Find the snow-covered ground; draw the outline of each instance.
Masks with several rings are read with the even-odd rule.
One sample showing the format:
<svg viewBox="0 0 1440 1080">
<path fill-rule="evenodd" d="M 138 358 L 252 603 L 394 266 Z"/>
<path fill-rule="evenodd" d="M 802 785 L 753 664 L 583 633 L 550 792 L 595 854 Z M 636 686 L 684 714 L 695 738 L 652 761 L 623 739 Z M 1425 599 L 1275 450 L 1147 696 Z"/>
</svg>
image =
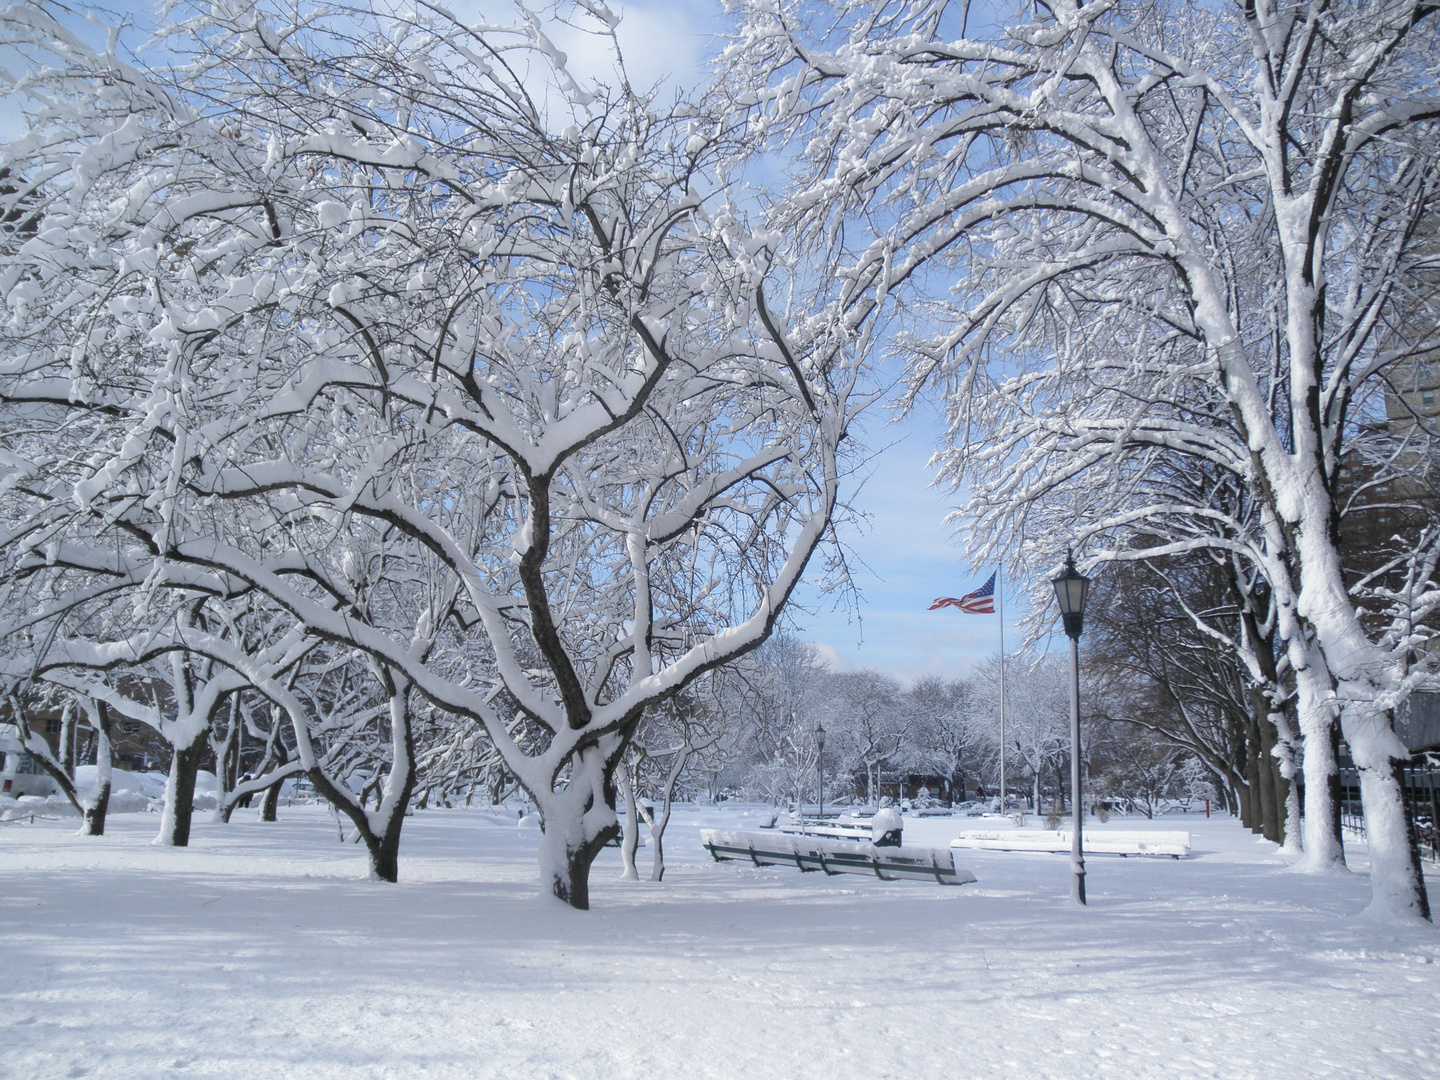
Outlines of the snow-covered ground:
<svg viewBox="0 0 1440 1080">
<path fill-rule="evenodd" d="M 537 895 L 536 829 L 515 827 L 515 813 L 429 809 L 406 822 L 399 886 L 367 882 L 362 849 L 338 842 L 334 820 L 320 807 L 288 807 L 272 826 L 241 810 L 228 828 L 199 815 L 190 849 L 152 847 L 156 815 L 114 815 L 103 839 L 75 837 L 75 819 L 0 826 L 0 1077 L 264 1077 L 645 1078 L 963 1078 L 1429 1078 L 1440 1074 L 1440 932 L 1372 926 L 1357 918 L 1369 892 L 1362 874 L 1314 879 L 1286 872 L 1274 848 L 1227 819 L 1170 816 L 1154 824 L 1193 832 L 1190 860 L 1092 858 L 1087 910 L 1067 902 L 1067 858 L 1050 854 L 956 851 L 981 880 L 958 889 L 713 863 L 699 846 L 700 827 L 747 828 L 757 820 L 739 808 L 679 808 L 667 836 L 668 872 L 664 884 L 618 882 L 619 852 L 607 850 L 593 875 L 591 912 L 574 912 Z M 906 819 L 906 843 L 942 845 L 977 819 Z M 1364 870 L 1363 848 L 1350 848 L 1352 865 Z M 1130 818 L 1108 828 L 1151 827 Z"/>
</svg>

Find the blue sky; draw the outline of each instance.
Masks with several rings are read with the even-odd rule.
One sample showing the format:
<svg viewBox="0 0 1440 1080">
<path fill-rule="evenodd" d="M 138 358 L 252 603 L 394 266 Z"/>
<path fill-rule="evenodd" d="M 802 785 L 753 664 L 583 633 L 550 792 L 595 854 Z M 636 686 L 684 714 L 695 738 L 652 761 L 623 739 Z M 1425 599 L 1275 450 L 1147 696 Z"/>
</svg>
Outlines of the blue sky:
<svg viewBox="0 0 1440 1080">
<path fill-rule="evenodd" d="M 853 607 L 839 606 L 821 596 L 812 584 L 801 588 L 797 600 L 806 610 L 793 612 L 799 637 L 815 643 L 832 666 L 842 671 L 860 667 L 884 670 L 908 682 L 928 674 L 952 677 L 964 674 L 975 662 L 999 649 L 999 616 L 967 615 L 953 609 L 927 610 L 937 595 L 960 596 L 980 586 L 995 567 L 974 570 L 966 563 L 960 540 L 944 520 L 958 496 L 933 486 L 927 462 L 942 432 L 936 412 L 925 408 L 897 423 L 872 423 L 862 435 L 874 454 L 853 504 L 869 518 L 863 524 L 845 529 L 841 536 L 856 555 L 851 567 L 860 599 Z M 1024 613 L 1019 596 L 1005 589 L 1006 646 L 1011 650 L 1019 642 L 1018 619 Z"/>
</svg>

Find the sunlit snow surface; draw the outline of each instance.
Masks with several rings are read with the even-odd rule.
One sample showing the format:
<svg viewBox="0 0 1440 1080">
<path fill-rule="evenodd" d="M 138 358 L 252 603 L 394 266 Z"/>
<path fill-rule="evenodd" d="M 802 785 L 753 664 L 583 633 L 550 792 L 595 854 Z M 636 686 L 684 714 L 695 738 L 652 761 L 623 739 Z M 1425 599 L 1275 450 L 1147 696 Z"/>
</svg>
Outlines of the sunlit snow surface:
<svg viewBox="0 0 1440 1080">
<path fill-rule="evenodd" d="M 242 809 L 228 828 L 199 815 L 189 850 L 152 847 L 155 814 L 115 815 L 103 840 L 74 837 L 75 819 L 0 826 L 0 1078 L 128 1077 L 781 1078 L 1168 1078 L 1433 1077 L 1440 1074 L 1440 933 L 1366 925 L 1355 918 L 1369 894 L 1364 876 L 1308 878 L 1286 872 L 1274 848 L 1227 819 L 1167 816 L 1159 825 L 1192 831 L 1195 856 L 1187 860 L 1092 858 L 1087 910 L 1068 903 L 1065 855 L 957 851 L 981 881 L 958 889 L 712 863 L 698 845 L 700 827 L 753 828 L 743 809 L 678 809 L 665 841 L 670 867 L 663 885 L 620 883 L 618 850 L 607 850 L 594 871 L 591 913 L 572 912 L 536 894 L 536 829 L 514 827 L 515 813 L 426 810 L 407 820 L 398 887 L 366 881 L 363 851 L 337 841 L 334 820 L 320 807 L 291 807 L 271 826 Z M 906 819 L 906 843 L 942 845 L 976 819 Z M 1363 849 L 1350 848 L 1351 864 L 1364 870 Z"/>
</svg>

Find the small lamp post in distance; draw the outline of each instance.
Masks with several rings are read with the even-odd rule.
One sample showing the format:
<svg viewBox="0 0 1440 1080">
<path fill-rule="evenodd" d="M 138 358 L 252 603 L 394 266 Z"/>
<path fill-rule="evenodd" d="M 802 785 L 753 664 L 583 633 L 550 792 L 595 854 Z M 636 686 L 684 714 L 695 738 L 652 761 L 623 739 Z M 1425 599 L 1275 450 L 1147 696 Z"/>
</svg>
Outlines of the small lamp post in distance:
<svg viewBox="0 0 1440 1080">
<path fill-rule="evenodd" d="M 1079 716 L 1078 642 L 1083 628 L 1083 620 L 1091 579 L 1079 573 L 1074 563 L 1073 553 L 1068 550 L 1064 571 L 1052 581 L 1065 632 L 1070 639 L 1070 697 L 1072 753 L 1071 766 L 1071 797 L 1073 821 L 1071 853 L 1072 873 L 1071 896 L 1081 905 L 1086 905 L 1085 876 L 1082 830 L 1083 812 L 1081 797 L 1081 742 Z"/>
<path fill-rule="evenodd" d="M 823 761 L 823 754 L 826 732 L 821 723 L 818 719 L 814 731 L 817 747 L 817 800 L 818 808 L 817 817 L 823 819 L 824 814 Z"/>
</svg>

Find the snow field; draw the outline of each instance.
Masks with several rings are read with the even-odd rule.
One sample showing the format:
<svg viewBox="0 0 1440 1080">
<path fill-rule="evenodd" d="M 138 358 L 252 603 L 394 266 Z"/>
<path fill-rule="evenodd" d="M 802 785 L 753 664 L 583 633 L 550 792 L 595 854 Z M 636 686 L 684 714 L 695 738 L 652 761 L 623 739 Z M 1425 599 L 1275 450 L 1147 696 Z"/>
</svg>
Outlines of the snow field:
<svg viewBox="0 0 1440 1080">
<path fill-rule="evenodd" d="M 1274 849 L 1227 819 L 1164 818 L 1194 835 L 1191 860 L 1091 858 L 1088 910 L 1067 902 L 1067 858 L 1044 853 L 956 852 L 980 883 L 956 888 L 714 864 L 698 845 L 701 827 L 751 829 L 758 817 L 738 809 L 678 807 L 666 837 L 666 882 L 619 883 L 619 851 L 607 849 L 592 874 L 592 911 L 578 913 L 538 894 L 536 827 L 516 827 L 514 811 L 427 810 L 407 819 L 398 886 L 366 881 L 363 847 L 338 842 L 335 821 L 323 807 L 292 807 L 272 826 L 241 809 L 227 828 L 198 815 L 190 849 L 154 847 L 155 815 L 113 815 L 103 839 L 76 837 L 74 819 L 0 826 L 0 1078 L 79 1077 L 788 1078 L 1003 1077 L 1431 1078 L 1440 1068 L 1434 1005 L 1440 986 L 1440 937 L 1433 929 L 1369 925 L 1355 918 L 1369 898 L 1364 875 L 1303 876 L 1287 872 Z M 942 846 L 975 819 L 906 819 L 906 844 Z"/>
</svg>

